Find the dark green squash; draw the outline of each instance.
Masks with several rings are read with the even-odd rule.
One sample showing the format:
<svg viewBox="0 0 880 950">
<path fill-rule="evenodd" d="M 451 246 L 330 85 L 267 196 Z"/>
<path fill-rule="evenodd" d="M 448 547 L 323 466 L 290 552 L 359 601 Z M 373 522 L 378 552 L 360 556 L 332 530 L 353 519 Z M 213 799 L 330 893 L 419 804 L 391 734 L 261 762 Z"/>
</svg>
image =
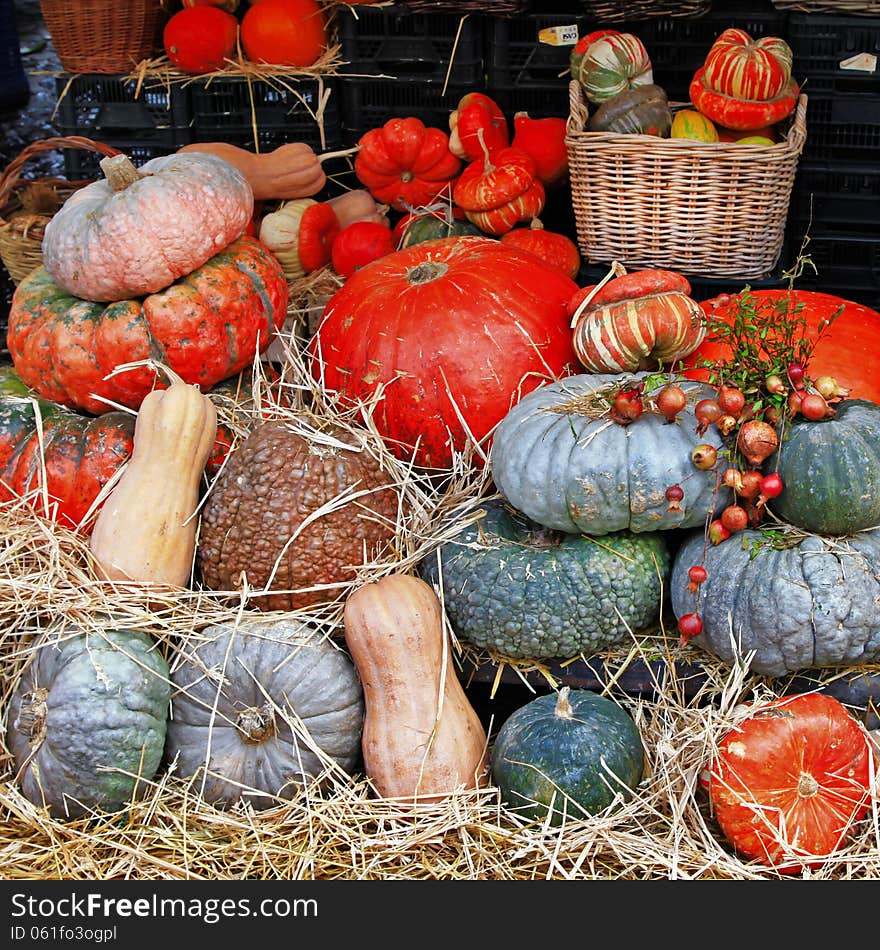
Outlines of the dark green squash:
<svg viewBox="0 0 880 950">
<path fill-rule="evenodd" d="M 97 633 L 71 632 L 53 638 L 45 637 L 34 647 L 34 655 L 14 689 L 9 708 L 9 747 L 15 758 L 18 785 L 27 799 L 58 817 L 79 817 L 95 809 L 113 811 L 149 793 L 152 780 L 161 762 L 167 726 L 170 692 L 168 666 L 154 641 L 143 631 L 107 629 Z"/>
<path fill-rule="evenodd" d="M 673 118 L 665 90 L 655 84 L 647 84 L 623 90 L 601 104 L 594 114 L 588 120 L 587 131 L 646 134 L 662 137 L 669 137 Z"/>
<path fill-rule="evenodd" d="M 768 505 L 777 517 L 804 530 L 827 535 L 847 535 L 880 525 L 880 406 L 866 400 L 844 400 L 836 405 L 836 415 L 815 422 L 796 415 L 778 451 L 767 463 L 766 471 L 778 471 L 784 486 L 782 493 Z"/>
<path fill-rule="evenodd" d="M 448 208 L 441 212 L 426 212 L 410 217 L 404 226 L 398 244 L 398 250 L 433 239 L 461 236 L 485 236 L 484 232 L 461 215 L 457 215 Z"/>
<path fill-rule="evenodd" d="M 485 512 L 422 561 L 419 569 L 422 577 L 439 588 L 441 579 L 444 605 L 454 632 L 463 641 L 507 657 L 535 660 L 588 654 L 628 640 L 632 632 L 645 629 L 659 617 L 662 585 L 668 573 L 670 560 L 662 533 L 619 532 L 597 539 L 543 528 L 499 500 L 490 499 L 481 506 Z"/>
<path fill-rule="evenodd" d="M 558 693 L 540 696 L 515 711 L 501 726 L 492 749 L 490 764 L 492 777 L 506 806 L 523 817 L 543 821 L 549 817 L 550 824 L 556 826 L 600 813 L 616 802 L 628 802 L 645 774 L 645 751 L 639 729 L 629 714 L 613 700 L 588 690 L 571 690 L 564 686 Z"/>
</svg>

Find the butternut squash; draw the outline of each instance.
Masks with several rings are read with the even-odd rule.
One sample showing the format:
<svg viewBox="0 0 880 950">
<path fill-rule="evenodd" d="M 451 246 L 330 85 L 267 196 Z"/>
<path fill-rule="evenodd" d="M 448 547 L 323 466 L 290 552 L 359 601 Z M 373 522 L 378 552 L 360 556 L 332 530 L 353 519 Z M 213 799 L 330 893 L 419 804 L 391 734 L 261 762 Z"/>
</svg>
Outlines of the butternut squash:
<svg viewBox="0 0 880 950">
<path fill-rule="evenodd" d="M 225 142 L 199 142 L 182 146 L 179 151 L 205 152 L 217 155 L 236 167 L 246 177 L 253 191 L 255 201 L 308 197 L 320 191 L 326 183 L 326 177 L 319 158 L 310 146 L 302 142 L 286 143 L 267 153 L 256 153 Z"/>
<path fill-rule="evenodd" d="M 175 377 L 167 389 L 151 391 L 141 403 L 135 424 L 132 453 L 120 477 L 101 507 L 90 540 L 90 549 L 96 563 L 96 572 L 101 579 L 186 587 L 194 560 L 200 480 L 215 440 L 217 429 L 216 409 L 210 398 L 197 388 Z"/>
<path fill-rule="evenodd" d="M 363 585 L 347 597 L 343 613 L 345 641 L 362 680 L 365 708 L 362 748 L 365 772 L 380 796 L 408 801 L 436 801 L 447 798 L 457 790 L 484 786 L 488 781 L 487 735 L 456 674 L 450 641 L 444 628 L 442 606 L 431 585 L 412 575 L 392 574 Z"/>
</svg>

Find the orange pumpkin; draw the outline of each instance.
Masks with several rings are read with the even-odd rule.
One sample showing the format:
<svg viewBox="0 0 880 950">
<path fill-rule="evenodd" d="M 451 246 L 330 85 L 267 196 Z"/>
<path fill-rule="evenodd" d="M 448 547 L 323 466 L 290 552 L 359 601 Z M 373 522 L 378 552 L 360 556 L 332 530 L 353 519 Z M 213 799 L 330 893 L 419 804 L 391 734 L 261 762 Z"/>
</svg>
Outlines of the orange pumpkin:
<svg viewBox="0 0 880 950">
<path fill-rule="evenodd" d="M 199 74 L 222 69 L 235 54 L 239 25 L 235 16 L 217 6 L 199 5 L 181 9 L 170 17 L 163 30 L 163 45 L 166 53 L 173 66 L 185 73 Z"/>
<path fill-rule="evenodd" d="M 545 188 L 537 175 L 537 168 L 534 159 L 520 148 L 507 147 L 468 164 L 456 182 L 453 191 L 453 202 L 463 209 L 468 220 L 488 234 L 499 236 L 509 231 L 519 222 L 531 220 L 539 215 L 545 206 L 546 196 Z"/>
<path fill-rule="evenodd" d="M 578 247 L 566 234 L 546 230 L 540 219 L 534 218 L 528 227 L 517 227 L 503 234 L 500 239 L 501 243 L 507 246 L 515 246 L 534 254 L 548 264 L 574 280 L 578 274 L 582 263 Z"/>
<path fill-rule="evenodd" d="M 240 34 L 243 51 L 251 61 L 283 66 L 306 68 L 314 65 L 329 44 L 326 15 L 317 0 L 261 0 L 250 6 L 242 19 Z"/>
<path fill-rule="evenodd" d="M 803 304 L 807 332 L 812 339 L 817 337 L 820 323 L 832 315 L 842 305 L 844 309 L 827 330 L 819 336 L 807 368 L 809 375 L 814 378 L 823 375 L 833 376 L 841 386 L 850 390 L 850 396 L 880 403 L 880 377 L 874 365 L 876 342 L 880 337 L 880 313 L 864 305 L 827 293 L 803 290 L 793 290 L 793 305 Z M 687 377 L 704 381 L 708 379 L 708 371 L 696 367 L 697 360 L 729 361 L 731 352 L 727 344 L 713 339 L 710 335 L 684 362 Z M 736 303 L 735 298 L 716 297 L 701 303 L 706 312 L 727 319 L 731 317 Z M 758 306 L 771 305 L 789 294 L 788 289 L 758 289 L 749 291 Z"/>
</svg>

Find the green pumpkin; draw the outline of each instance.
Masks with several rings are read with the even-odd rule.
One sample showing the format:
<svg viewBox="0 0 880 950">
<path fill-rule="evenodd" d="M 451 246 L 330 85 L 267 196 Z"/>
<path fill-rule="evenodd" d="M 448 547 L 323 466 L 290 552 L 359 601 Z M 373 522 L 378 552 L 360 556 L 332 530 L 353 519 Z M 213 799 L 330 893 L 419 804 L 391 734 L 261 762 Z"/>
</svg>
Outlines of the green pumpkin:
<svg viewBox="0 0 880 950">
<path fill-rule="evenodd" d="M 750 671 L 760 675 L 779 676 L 810 668 L 849 667 L 880 662 L 880 534 L 867 530 L 841 540 L 795 531 L 784 531 L 769 523 L 764 530 L 746 529 L 717 544 L 706 546 L 703 531 L 688 532 L 675 556 L 669 582 L 671 607 L 677 618 L 698 610 L 703 623 L 702 631 L 691 643 L 731 665 L 747 663 Z M 702 563 L 709 576 L 699 587 L 699 603 L 687 588 L 689 567 Z"/>
<path fill-rule="evenodd" d="M 398 246 L 398 250 L 433 239 L 460 236 L 481 236 L 485 237 L 485 233 L 466 219 L 453 217 L 448 208 L 445 214 L 424 213 L 410 219 L 403 229 Z"/>
<path fill-rule="evenodd" d="M 721 450 L 724 442 L 714 425 L 698 436 L 694 408 L 698 400 L 714 394 L 714 390 L 689 380 L 679 383 L 687 396 L 687 405 L 674 423 L 666 423 L 664 416 L 647 411 L 626 427 L 613 423 L 606 414 L 596 415 L 591 409 L 597 397 L 624 380 L 646 380 L 650 374 L 640 373 L 616 375 L 582 373 L 536 389 L 519 400 L 496 427 L 490 452 L 490 466 L 496 487 L 511 505 L 539 524 L 564 532 L 582 532 L 595 537 L 617 531 L 650 532 L 702 526 L 710 515 L 721 511 L 733 498 L 728 488 L 717 489 L 717 467 L 725 465 L 722 451 L 715 469 L 704 471 L 694 468 L 690 454 L 695 446 L 705 442 Z M 669 503 L 666 490 L 677 483 L 685 494 L 678 507 Z"/>
<path fill-rule="evenodd" d="M 552 826 L 598 814 L 617 802 L 629 801 L 644 774 L 645 750 L 638 727 L 628 713 L 612 700 L 587 690 L 572 690 L 565 686 L 557 693 L 540 696 L 515 711 L 502 725 L 495 740 L 490 760 L 492 778 L 508 808 L 526 818 L 542 821 L 548 818 Z"/>
<path fill-rule="evenodd" d="M 440 589 L 441 575 L 444 605 L 455 635 L 464 642 L 512 658 L 531 659 L 566 658 L 590 653 L 628 641 L 634 631 L 644 630 L 658 619 L 663 585 L 671 562 L 661 533 L 607 535 L 598 542 L 589 537 L 547 530 L 497 499 L 489 499 L 481 507 L 484 513 L 422 561 L 419 570 L 423 578 Z"/>
<path fill-rule="evenodd" d="M 838 402 L 835 415 L 817 422 L 796 416 L 777 453 L 767 462 L 766 471 L 778 471 L 783 481 L 783 492 L 769 504 L 772 513 L 781 519 L 806 531 L 829 535 L 847 535 L 880 525 L 880 406 L 872 402 L 855 399 Z"/>
<path fill-rule="evenodd" d="M 587 127 L 589 131 L 655 135 L 659 137 L 669 137 L 673 119 L 666 92 L 656 84 L 649 84 L 627 89 L 604 101 L 590 118 Z"/>
<path fill-rule="evenodd" d="M 98 808 L 110 812 L 150 792 L 149 784 L 161 762 L 166 731 L 170 694 L 168 666 L 149 635 L 137 630 L 105 630 L 100 633 L 75 633 L 41 641 L 14 691 L 9 708 L 9 745 L 15 759 L 21 792 L 34 804 L 46 807 L 54 817 L 78 817 Z"/>
</svg>

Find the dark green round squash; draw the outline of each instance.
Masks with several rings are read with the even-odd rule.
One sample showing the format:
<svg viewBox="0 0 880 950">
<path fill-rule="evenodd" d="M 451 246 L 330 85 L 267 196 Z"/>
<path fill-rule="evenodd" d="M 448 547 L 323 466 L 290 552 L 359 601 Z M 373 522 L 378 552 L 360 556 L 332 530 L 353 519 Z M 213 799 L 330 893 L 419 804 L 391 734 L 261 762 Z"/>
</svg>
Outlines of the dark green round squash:
<svg viewBox="0 0 880 950">
<path fill-rule="evenodd" d="M 645 772 L 645 750 L 639 730 L 631 716 L 614 701 L 588 690 L 572 690 L 565 686 L 558 692 L 540 696 L 513 712 L 502 725 L 495 740 L 490 759 L 492 777 L 506 806 L 518 815 L 540 821 L 548 819 L 553 826 L 598 814 L 616 802 L 630 801 Z"/>
<path fill-rule="evenodd" d="M 665 89 L 655 84 L 646 84 L 623 90 L 601 104 L 588 122 L 588 131 L 603 132 L 646 134 L 662 137 L 669 137 L 673 118 Z"/>
<path fill-rule="evenodd" d="M 829 535 L 846 535 L 880 525 L 880 406 L 866 400 L 844 400 L 837 404 L 835 415 L 817 422 L 796 416 L 777 453 L 767 462 L 767 471 L 778 471 L 784 486 L 782 493 L 768 505 L 777 517 L 806 531 Z"/>
<path fill-rule="evenodd" d="M 457 217 L 447 209 L 443 213 L 424 212 L 409 219 L 402 230 L 397 249 L 403 249 L 432 239 L 462 236 L 481 236 L 485 237 L 485 233 L 464 217 Z"/>
<path fill-rule="evenodd" d="M 422 561 L 419 570 L 423 578 L 440 589 L 441 575 L 444 606 L 456 636 L 472 645 L 512 658 L 528 659 L 569 658 L 582 653 L 588 654 L 629 640 L 632 632 L 642 630 L 658 620 L 662 588 L 669 571 L 670 557 L 662 534 L 621 532 L 597 539 L 545 529 L 498 499 L 488 499 L 481 507 L 485 512 Z"/>
<path fill-rule="evenodd" d="M 78 817 L 95 810 L 113 811 L 150 792 L 149 784 L 161 762 L 168 718 L 170 692 L 168 667 L 155 642 L 145 633 L 137 630 L 105 630 L 98 633 L 78 632 L 41 640 L 14 690 L 9 707 L 9 746 L 14 756 L 22 794 L 37 806 L 45 806 L 54 817 Z"/>
</svg>

